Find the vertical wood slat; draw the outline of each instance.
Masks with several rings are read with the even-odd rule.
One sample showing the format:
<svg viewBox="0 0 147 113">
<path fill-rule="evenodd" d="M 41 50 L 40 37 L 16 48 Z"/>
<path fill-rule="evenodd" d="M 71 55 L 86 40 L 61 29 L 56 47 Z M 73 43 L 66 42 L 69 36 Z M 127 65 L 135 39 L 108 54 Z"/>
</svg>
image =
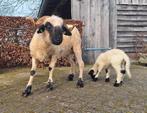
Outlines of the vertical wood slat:
<svg viewBox="0 0 147 113">
<path fill-rule="evenodd" d="M 87 1 L 83 0 L 81 2 L 81 11 L 80 9 L 81 13 L 80 11 L 81 19 L 84 23 L 85 27 L 84 25 L 83 34 L 83 39 L 84 39 L 83 43 L 83 47 L 85 48 L 90 47 L 90 40 L 91 42 L 90 35 L 90 22 L 91 24 L 90 19 L 90 0 L 85 0 Z M 92 57 L 92 54 L 87 52 L 85 52 L 84 59 L 88 61 L 89 62 L 93 62 L 90 60 L 94 59 Z"/>
<path fill-rule="evenodd" d="M 90 30 L 89 28 L 90 32 L 88 39 L 89 37 L 89 47 L 96 47 L 96 43 L 94 43 L 96 39 L 96 35 L 95 34 L 96 30 L 96 26 L 95 21 L 96 23 L 95 19 L 96 21 L 96 15 L 95 17 L 97 8 L 95 5 L 96 5 L 96 0 L 92 0 L 91 2 L 90 0 L 90 27 L 89 25 Z M 94 62 L 95 53 L 93 52 L 92 52 L 87 53 L 91 55 L 91 57 L 90 62 Z"/>
<path fill-rule="evenodd" d="M 72 18 L 75 19 L 80 19 L 80 1 L 78 0 L 71 0 L 71 6 Z"/>
<path fill-rule="evenodd" d="M 101 24 L 102 22 L 101 27 L 101 38 L 100 36 L 101 42 L 100 40 L 101 44 L 101 47 L 105 48 L 109 47 L 109 0 L 103 0 L 102 2 L 102 6 L 101 10 L 102 8 L 101 15 Z"/>
<path fill-rule="evenodd" d="M 110 5 L 110 12 L 109 16 L 110 14 L 109 18 L 110 16 L 109 23 L 110 23 L 109 26 L 110 24 L 109 29 L 109 43 L 111 48 L 116 48 L 117 46 L 117 10 L 116 5 L 117 1 L 115 0 L 111 0 Z"/>
<path fill-rule="evenodd" d="M 102 25 L 101 20 L 101 0 L 96 0 L 95 2 L 95 6 L 97 11 L 94 13 L 96 13 L 95 16 L 95 40 L 94 47 L 96 48 L 100 48 L 100 45 L 101 41 L 100 43 L 101 31 L 101 23 Z M 100 52 L 95 51 L 94 54 L 95 52 L 94 59 L 96 59 L 99 53 Z"/>
</svg>

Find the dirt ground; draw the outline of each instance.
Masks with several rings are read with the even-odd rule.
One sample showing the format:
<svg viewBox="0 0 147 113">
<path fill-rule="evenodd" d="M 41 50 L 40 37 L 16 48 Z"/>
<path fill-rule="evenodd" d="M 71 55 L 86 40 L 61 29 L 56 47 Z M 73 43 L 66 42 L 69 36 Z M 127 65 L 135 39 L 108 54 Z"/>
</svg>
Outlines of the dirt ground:
<svg viewBox="0 0 147 113">
<path fill-rule="evenodd" d="M 27 82 L 29 77 L 29 73 L 30 69 L 28 68 L 20 68 L 6 69 L 0 70 L 0 113 L 147 113 L 147 67 L 136 65 L 132 65 L 131 70 L 132 74 L 132 78 L 130 81 L 126 75 L 124 80 L 124 84 L 120 87 L 112 87 L 115 80 L 115 75 L 116 74 L 112 73 L 111 80 L 108 84 L 104 82 L 105 78 L 105 72 L 101 73 L 99 81 L 95 82 L 92 81 L 87 73 L 90 66 L 86 66 L 84 73 L 85 87 L 80 89 L 76 87 L 77 77 L 79 76 L 75 76 L 74 81 L 67 81 L 67 77 L 69 68 L 65 67 L 61 68 L 57 68 L 54 73 L 55 89 L 52 91 L 47 92 L 45 88 L 46 87 L 46 83 L 48 76 L 48 70 L 44 68 L 45 69 L 38 69 L 38 74 L 35 78 L 33 86 L 33 94 L 27 98 L 20 96 Z"/>
</svg>

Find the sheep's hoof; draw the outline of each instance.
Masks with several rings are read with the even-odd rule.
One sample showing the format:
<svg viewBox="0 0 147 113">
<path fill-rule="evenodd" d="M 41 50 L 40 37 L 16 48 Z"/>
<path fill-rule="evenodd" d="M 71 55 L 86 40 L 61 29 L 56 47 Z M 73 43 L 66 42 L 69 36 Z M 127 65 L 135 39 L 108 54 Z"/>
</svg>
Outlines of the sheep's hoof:
<svg viewBox="0 0 147 113">
<path fill-rule="evenodd" d="M 123 83 L 123 81 L 119 82 L 121 83 L 116 83 L 118 82 L 116 81 L 115 80 L 114 87 L 118 87 L 122 85 Z"/>
<path fill-rule="evenodd" d="M 82 79 L 80 78 L 77 83 L 77 87 L 81 87 L 80 88 L 84 87 L 84 83 Z"/>
<path fill-rule="evenodd" d="M 90 70 L 88 74 L 91 76 L 91 77 L 93 81 L 95 77 L 94 73 L 94 70 Z"/>
<path fill-rule="evenodd" d="M 75 74 L 69 74 L 68 77 L 68 81 L 73 81 L 74 75 Z"/>
<path fill-rule="evenodd" d="M 53 84 L 52 82 L 48 82 L 48 85 L 46 87 L 48 92 L 49 91 L 54 89 Z"/>
<path fill-rule="evenodd" d="M 105 81 L 106 82 L 110 82 L 110 78 L 106 78 Z"/>
<path fill-rule="evenodd" d="M 94 76 L 93 80 L 94 82 L 98 81 L 98 78 L 95 78 Z"/>
<path fill-rule="evenodd" d="M 26 97 L 30 95 L 32 92 L 31 93 L 32 86 L 27 86 L 23 93 L 22 92 L 22 96 Z"/>
</svg>

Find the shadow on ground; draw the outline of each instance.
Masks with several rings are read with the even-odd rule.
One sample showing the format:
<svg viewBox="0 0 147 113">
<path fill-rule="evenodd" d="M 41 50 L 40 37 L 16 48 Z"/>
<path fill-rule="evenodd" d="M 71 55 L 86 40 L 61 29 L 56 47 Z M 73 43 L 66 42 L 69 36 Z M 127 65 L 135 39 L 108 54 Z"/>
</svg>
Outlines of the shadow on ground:
<svg viewBox="0 0 147 113">
<path fill-rule="evenodd" d="M 27 98 L 20 96 L 28 80 L 29 76 L 29 68 L 18 68 L 1 70 L 0 73 L 0 113 L 147 113 L 147 67 L 139 66 L 134 64 L 131 68 L 132 76 L 132 80 L 129 80 L 128 77 L 125 77 L 123 86 L 117 88 L 112 86 L 115 80 L 115 75 L 116 74 L 112 73 L 111 80 L 108 84 L 104 82 L 105 76 L 104 78 L 105 73 L 102 72 L 98 82 L 92 82 L 88 74 L 89 66 L 86 66 L 84 74 L 85 83 L 85 87 L 81 89 L 77 88 L 76 89 L 77 75 L 72 82 L 67 81 L 67 77 L 69 68 L 57 68 L 54 73 L 55 87 L 54 91 L 47 92 L 45 88 L 46 84 L 44 83 L 47 81 L 48 75 L 47 69 L 39 69 L 38 74 L 35 78 L 33 86 L 33 94 Z"/>
</svg>

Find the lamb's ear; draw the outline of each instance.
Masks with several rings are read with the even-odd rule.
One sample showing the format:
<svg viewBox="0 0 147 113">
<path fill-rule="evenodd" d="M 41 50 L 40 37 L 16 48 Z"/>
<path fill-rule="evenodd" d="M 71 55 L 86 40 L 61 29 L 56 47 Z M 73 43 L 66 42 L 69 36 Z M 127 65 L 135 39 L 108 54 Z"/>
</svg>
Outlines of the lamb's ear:
<svg viewBox="0 0 147 113">
<path fill-rule="evenodd" d="M 45 30 L 45 25 L 44 24 L 40 26 L 39 27 L 37 33 L 40 34 L 38 33 L 43 33 Z"/>
<path fill-rule="evenodd" d="M 64 35 L 71 36 L 73 34 L 71 32 L 66 25 L 63 25 L 62 27 Z"/>
</svg>

